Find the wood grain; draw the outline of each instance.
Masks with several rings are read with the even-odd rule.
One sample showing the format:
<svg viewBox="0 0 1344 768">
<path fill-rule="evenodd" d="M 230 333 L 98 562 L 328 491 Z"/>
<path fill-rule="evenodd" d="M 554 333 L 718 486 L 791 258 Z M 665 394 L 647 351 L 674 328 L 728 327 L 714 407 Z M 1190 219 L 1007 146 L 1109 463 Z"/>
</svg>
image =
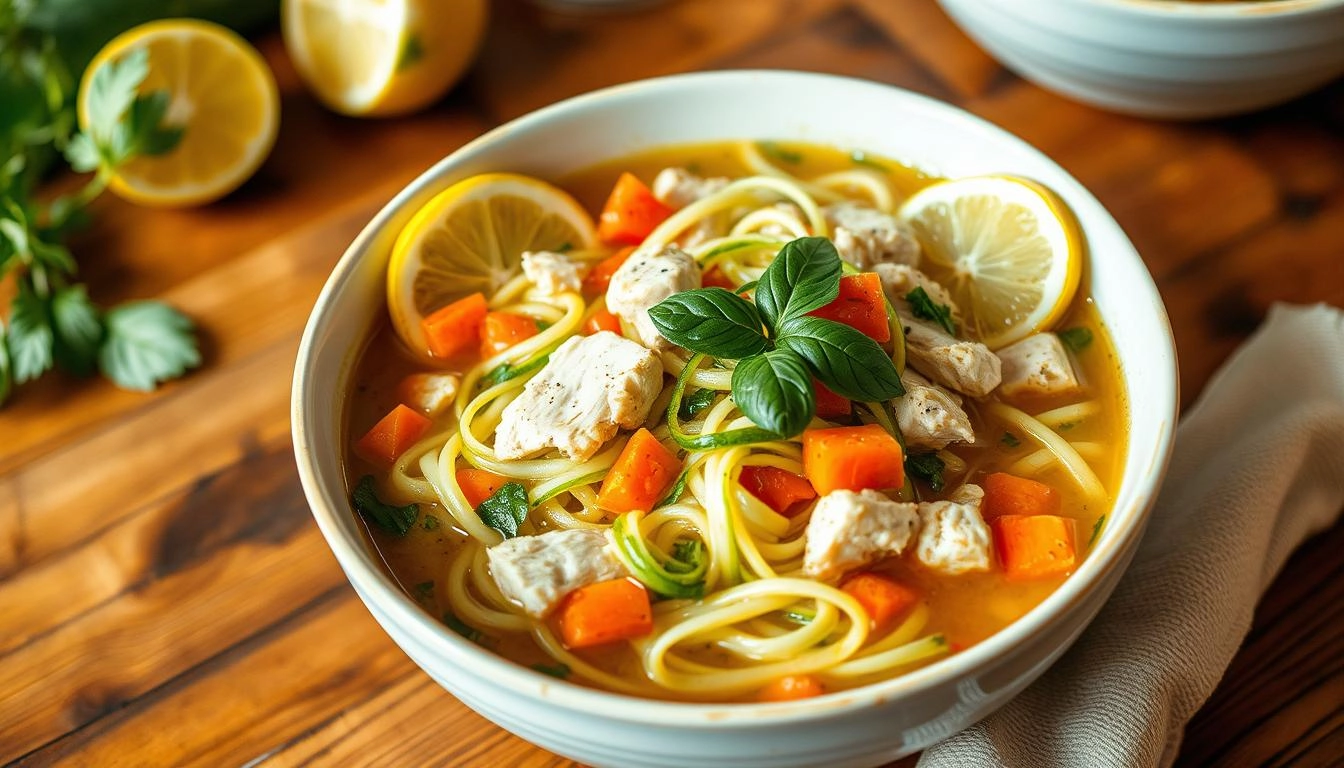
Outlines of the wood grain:
<svg viewBox="0 0 1344 768">
<path fill-rule="evenodd" d="M 778 67 L 848 74 L 897 85 L 958 104 L 1024 137 L 1075 175 L 1099 197 L 1136 242 L 1167 304 L 1178 343 L 1183 400 L 1187 405 L 1275 301 L 1344 303 L 1344 82 L 1255 116 L 1175 125 L 1113 115 L 1070 102 L 1015 77 L 967 39 L 930 0 L 681 0 L 626 14 L 571 17 L 543 11 L 519 0 L 498 0 L 484 50 L 469 78 L 442 102 L 415 117 L 362 122 L 325 113 L 301 88 L 273 30 L 257 39 L 282 88 L 283 124 L 277 149 L 254 180 L 223 202 L 184 212 L 149 211 L 105 196 L 95 207 L 95 226 L 74 243 L 86 278 L 101 301 L 161 296 L 186 310 L 201 326 L 206 360 L 200 371 L 149 396 L 58 376 L 22 387 L 0 418 L 0 762 L 24 765 L 331 765 L 576 766 L 496 728 L 441 691 L 390 642 L 350 590 L 310 518 L 295 473 L 288 431 L 289 384 L 299 334 L 321 285 L 344 247 L 390 195 L 430 164 L 493 125 L 559 99 L 609 84 L 693 69 Z M 1344 525 L 1309 541 L 1273 583 L 1224 682 L 1187 730 L 1179 765 L 1337 766 L 1344 737 Z M 51 193 L 75 182 L 56 178 Z"/>
</svg>

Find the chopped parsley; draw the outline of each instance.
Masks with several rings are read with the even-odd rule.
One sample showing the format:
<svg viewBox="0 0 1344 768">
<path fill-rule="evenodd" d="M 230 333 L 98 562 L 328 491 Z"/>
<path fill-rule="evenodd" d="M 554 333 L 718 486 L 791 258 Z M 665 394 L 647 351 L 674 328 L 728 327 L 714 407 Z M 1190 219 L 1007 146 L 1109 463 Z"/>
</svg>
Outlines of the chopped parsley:
<svg viewBox="0 0 1344 768">
<path fill-rule="evenodd" d="M 373 475 L 365 475 L 359 480 L 353 493 L 353 501 L 356 511 L 379 528 L 398 536 L 405 536 L 418 519 L 419 506 L 413 503 L 403 506 L 396 506 L 385 503 L 377 497 L 375 481 Z"/>
<path fill-rule="evenodd" d="M 528 373 L 543 367 L 549 361 L 549 355 L 543 355 L 535 359 L 517 366 L 507 363 L 501 364 L 482 377 L 478 383 L 478 388 L 483 390 Z"/>
<path fill-rule="evenodd" d="M 1098 519 L 1094 525 L 1087 545 L 1090 550 L 1095 543 L 1104 527 L 1107 515 L 1102 514 Z"/>
<path fill-rule="evenodd" d="M 1092 343 L 1093 339 L 1093 334 L 1090 329 L 1083 327 L 1075 327 L 1058 331 L 1056 334 L 1060 340 L 1067 348 L 1075 353 L 1079 352 Z"/>
<path fill-rule="evenodd" d="M 1001 437 L 1000 442 L 1007 447 L 1012 448 L 1020 447 L 1021 443 L 1020 440 L 1010 432 L 1005 431 Z"/>
<path fill-rule="evenodd" d="M 435 586 L 435 582 L 431 580 L 415 584 L 414 589 L 415 595 L 418 600 L 424 601 L 428 601 L 432 598 Z"/>
<path fill-rule="evenodd" d="M 532 670 L 560 679 L 565 679 L 570 675 L 571 671 L 567 664 L 562 663 L 558 663 L 553 665 L 541 664 L 535 664 L 531 666 Z"/>
<path fill-rule="evenodd" d="M 945 484 L 944 476 L 945 462 L 933 453 L 908 456 L 905 462 L 906 469 L 911 475 L 926 480 L 934 492 L 941 492 Z"/>
<path fill-rule="evenodd" d="M 904 297 L 910 303 L 912 312 L 915 317 L 935 322 L 940 326 L 950 335 L 956 336 L 956 326 L 953 320 L 950 306 L 946 304 L 937 304 L 927 293 L 923 287 L 916 287 Z"/>
<path fill-rule="evenodd" d="M 429 531 L 437 530 L 441 524 L 440 520 L 435 515 L 425 515 L 421 523 L 424 530 Z"/>
<path fill-rule="evenodd" d="M 803 156 L 800 152 L 783 147 L 777 143 L 772 141 L 762 141 L 757 143 L 757 146 L 762 153 L 773 159 L 791 164 L 800 164 L 803 160 Z"/>
<path fill-rule="evenodd" d="M 708 388 L 698 390 L 683 400 L 680 412 L 681 418 L 692 418 L 702 411 L 710 407 L 713 403 L 717 394 L 716 390 Z"/>
<path fill-rule="evenodd" d="M 704 559 L 705 550 L 702 542 L 697 539 L 681 539 L 674 543 L 673 558 L 664 564 L 664 568 L 671 573 L 690 573 L 700 567 Z"/>
</svg>

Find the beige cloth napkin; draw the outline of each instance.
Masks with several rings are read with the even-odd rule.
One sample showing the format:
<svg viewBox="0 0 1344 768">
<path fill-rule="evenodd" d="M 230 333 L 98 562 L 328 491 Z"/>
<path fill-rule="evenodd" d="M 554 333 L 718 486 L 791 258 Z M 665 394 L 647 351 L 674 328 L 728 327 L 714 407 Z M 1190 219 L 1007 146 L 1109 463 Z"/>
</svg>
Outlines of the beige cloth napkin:
<svg viewBox="0 0 1344 768">
<path fill-rule="evenodd" d="M 1275 305 L 1263 326 L 1218 372 L 1178 428 L 1172 461 L 1144 539 L 1127 573 L 1099 615 L 1062 659 L 1010 703 L 978 724 L 925 751 L 918 768 L 962 768 L 976 766 L 1168 766 L 1175 760 L 1187 722 L 1213 691 L 1249 629 L 1256 602 L 1292 552 L 1305 538 L 1334 524 L 1344 507 L 1344 312 L 1322 305 L 1303 307 Z"/>
</svg>

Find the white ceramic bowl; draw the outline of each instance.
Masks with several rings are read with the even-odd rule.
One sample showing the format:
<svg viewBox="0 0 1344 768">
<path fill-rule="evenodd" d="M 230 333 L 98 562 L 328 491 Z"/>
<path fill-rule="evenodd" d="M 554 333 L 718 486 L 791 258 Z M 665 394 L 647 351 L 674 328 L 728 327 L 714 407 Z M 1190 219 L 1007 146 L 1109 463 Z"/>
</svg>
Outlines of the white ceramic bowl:
<svg viewBox="0 0 1344 768">
<path fill-rule="evenodd" d="M 1013 136 L 960 110 L 905 91 L 863 81 L 791 72 L 747 71 L 686 75 L 634 83 L 575 98 L 511 122 L 464 146 L 411 183 L 370 222 L 338 263 L 313 311 L 300 348 L 292 402 L 292 421 L 299 471 L 316 520 L 354 588 L 387 632 L 417 664 L 467 705 L 516 734 L 555 752 L 598 766 L 868 766 L 918 750 L 972 723 L 1018 692 L 1065 650 L 1109 596 L 1134 551 L 1168 457 L 1177 404 L 1174 349 L 1166 314 L 1150 277 L 1121 229 L 1090 194 L 1049 159 Z M 1116 507 L 1095 549 L 1062 587 L 1029 614 L 984 643 L 901 677 L 863 688 L 792 703 L 716 705 L 657 702 L 606 693 L 555 680 L 498 657 L 450 632 L 399 590 L 362 542 L 342 478 L 343 402 L 357 351 L 384 303 L 384 273 L 392 240 L 417 207 L 454 181 L 485 171 L 516 171 L 549 177 L 657 145 L 741 138 L 795 139 L 870 150 L 950 176 L 1003 172 L 1035 177 L 1057 191 L 1076 212 L 1093 254 L 1090 290 L 1114 337 L 1130 399 L 1130 448 Z"/>
<path fill-rule="evenodd" d="M 1327 83 L 1344 72 L 1344 0 L 1286 0 L 1226 2 L 1178 2 L 1174 0 L 938 0 L 950 16 L 986 50 L 1021 75 L 1066 96 L 1114 111 L 1153 117 L 1191 119 L 1231 115 L 1281 103 Z"/>
</svg>

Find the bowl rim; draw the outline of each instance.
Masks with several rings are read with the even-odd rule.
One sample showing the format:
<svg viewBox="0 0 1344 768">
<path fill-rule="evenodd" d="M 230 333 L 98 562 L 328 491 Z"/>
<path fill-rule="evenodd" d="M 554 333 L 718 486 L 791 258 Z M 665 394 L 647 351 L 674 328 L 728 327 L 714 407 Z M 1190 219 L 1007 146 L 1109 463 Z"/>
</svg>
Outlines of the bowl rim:
<svg viewBox="0 0 1344 768">
<path fill-rule="evenodd" d="M 1162 20 L 1175 16 L 1199 19 L 1263 19 L 1271 17 L 1308 16 L 1344 6 L 1344 0 L 1223 0 L 1204 2 L 1189 0 L 1066 0 L 1079 5 L 1099 6 Z"/>
<path fill-rule="evenodd" d="M 1019 137 L 966 110 L 899 87 L 863 79 L 795 70 L 733 70 L 683 73 L 625 83 L 574 96 L 510 120 L 457 148 L 406 185 L 370 220 L 343 253 L 319 295 L 299 344 L 291 400 L 292 436 L 301 483 L 316 522 L 353 587 L 377 617 L 413 633 L 426 650 L 513 694 L 614 720 L 670 727 L 687 726 L 718 729 L 770 726 L 837 717 L 984 672 L 1086 601 L 1092 587 L 1105 581 L 1115 569 L 1124 567 L 1146 524 L 1171 455 L 1179 400 L 1175 345 L 1169 320 L 1150 274 L 1117 223 L 1095 198 L 1063 168 Z M 1111 226 L 1137 262 L 1149 289 L 1162 343 L 1144 367 L 1163 366 L 1173 386 L 1161 388 L 1156 402 L 1144 402 L 1144 410 L 1160 420 L 1143 477 L 1132 478 L 1138 487 L 1123 528 L 1108 528 L 1074 574 L 1025 615 L 976 645 L 921 668 L 884 680 L 802 701 L 773 703 L 683 702 L 646 698 L 583 686 L 537 673 L 460 637 L 412 601 L 380 567 L 359 535 L 346 536 L 337 516 L 352 514 L 344 487 L 336 494 L 323 480 L 308 437 L 324 412 L 318 405 L 325 382 L 316 381 L 307 362 L 320 351 L 322 332 L 335 314 L 333 298 L 352 279 L 379 234 L 400 210 L 459 162 L 507 136 L 530 131 L 554 119 L 593 108 L 610 99 L 686 87 L 731 88 L 743 81 L 770 80 L 781 86 L 841 86 L 901 100 L 910 113 L 968 123 L 972 129 L 1013 144 L 1069 182 L 1068 196 L 1088 203 L 1099 212 L 1098 226 Z"/>
</svg>

